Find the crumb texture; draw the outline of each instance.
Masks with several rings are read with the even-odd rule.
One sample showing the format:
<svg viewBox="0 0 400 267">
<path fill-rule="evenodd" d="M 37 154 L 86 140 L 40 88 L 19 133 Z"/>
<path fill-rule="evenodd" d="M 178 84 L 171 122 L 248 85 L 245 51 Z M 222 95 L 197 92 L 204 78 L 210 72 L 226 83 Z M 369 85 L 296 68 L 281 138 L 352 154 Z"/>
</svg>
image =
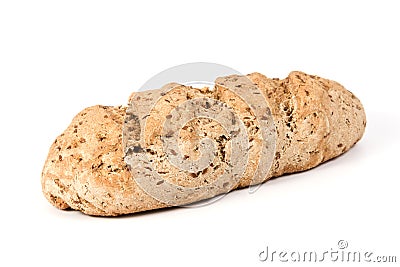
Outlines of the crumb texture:
<svg viewBox="0 0 400 267">
<path fill-rule="evenodd" d="M 41 182 L 44 195 L 51 204 L 60 209 L 74 209 L 90 215 L 113 216 L 167 207 L 167 205 L 155 199 L 142 190 L 136 182 L 124 160 L 122 133 L 126 111 L 126 107 L 108 107 L 99 105 L 87 108 L 76 115 L 68 127 L 52 144 L 42 172 Z M 283 174 L 307 170 L 316 166 L 349 150 L 363 135 L 366 124 L 365 112 L 361 103 L 354 95 L 337 82 L 299 72 L 293 72 L 285 79 L 271 79 L 259 73 L 246 75 L 263 93 L 267 101 L 274 121 L 276 133 L 276 149 L 271 166 L 263 181 Z M 225 130 L 212 120 L 203 118 L 190 121 L 180 134 L 180 149 L 184 152 L 186 157 L 195 159 L 199 157 L 198 151 L 191 148 L 199 147 L 199 138 L 208 134 L 210 138 L 217 141 L 217 154 L 211 167 L 204 172 L 191 174 L 184 174 L 175 169 L 167 167 L 163 164 L 165 155 L 157 147 L 156 133 L 161 129 L 155 120 L 148 131 L 154 133 L 146 136 L 150 157 L 154 159 L 164 179 L 183 186 L 194 186 L 212 182 L 213 178 L 221 172 L 225 165 L 224 158 L 230 156 Z M 250 157 L 256 157 L 260 136 L 256 129 L 256 122 L 244 103 L 232 98 L 229 91 L 200 89 L 179 87 L 172 96 L 179 100 L 197 96 L 207 96 L 227 102 L 232 101 L 232 106 L 239 111 L 254 145 L 250 151 Z M 244 187 L 250 184 L 250 178 L 256 167 L 250 164 L 237 187 Z M 171 105 L 165 104 L 160 113 L 167 112 Z M 174 175 L 164 175 L 170 172 Z M 135 98 L 135 93 L 130 98 Z"/>
</svg>

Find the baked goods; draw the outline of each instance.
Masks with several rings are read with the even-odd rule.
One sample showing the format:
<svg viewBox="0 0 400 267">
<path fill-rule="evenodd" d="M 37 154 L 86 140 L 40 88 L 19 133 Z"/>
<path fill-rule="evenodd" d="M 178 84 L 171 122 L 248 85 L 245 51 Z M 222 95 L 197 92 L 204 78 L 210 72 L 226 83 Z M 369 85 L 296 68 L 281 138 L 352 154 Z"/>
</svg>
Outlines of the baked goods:
<svg viewBox="0 0 400 267">
<path fill-rule="evenodd" d="M 215 90 L 204 88 L 200 89 L 174 84 L 168 93 L 168 98 L 173 98 L 172 102 L 159 108 L 153 108 L 154 116 L 150 116 L 153 120 L 146 122 L 147 127 L 145 137 L 135 138 L 147 145 L 135 148 L 135 143 L 130 142 L 124 137 L 137 133 L 136 119 L 125 121 L 128 107 L 114 107 L 96 106 L 85 109 L 75 116 L 70 125 L 53 143 L 43 169 L 41 181 L 44 195 L 50 203 L 61 209 L 71 208 L 90 215 L 111 216 L 161 208 L 171 205 L 189 203 L 231 190 L 235 188 L 249 186 L 283 174 L 306 170 L 343 153 L 352 147 L 363 135 L 366 123 L 365 113 L 359 100 L 350 92 L 336 82 L 299 72 L 292 72 L 285 80 L 270 79 L 259 73 L 253 73 L 246 76 L 230 76 L 218 79 Z M 157 171 L 162 179 L 155 182 L 161 185 L 169 183 L 181 188 L 200 188 L 196 195 L 191 198 L 184 194 L 181 201 L 166 202 L 160 194 L 146 191 L 142 183 L 124 160 L 130 147 L 145 154 L 148 160 L 153 160 L 151 168 Z M 185 105 L 192 104 L 211 108 L 226 115 L 218 117 L 207 116 L 187 121 L 181 130 L 164 133 L 160 118 L 172 120 L 180 113 L 172 110 L 180 104 Z M 270 113 L 265 116 L 267 122 L 261 127 L 261 121 L 243 99 L 236 97 L 228 87 L 237 85 L 245 87 L 256 86 L 265 98 Z M 248 143 L 247 149 L 235 149 L 234 136 L 245 137 L 236 130 L 229 134 L 220 122 L 234 114 L 246 136 Z M 209 185 L 218 184 L 218 179 L 230 165 L 239 175 L 221 178 L 221 190 L 202 190 Z M 169 134 L 175 138 L 176 144 L 167 144 L 167 149 L 178 148 L 165 154 L 165 137 Z M 199 161 L 210 148 L 215 148 L 215 158 L 205 158 L 203 163 Z M 241 170 L 234 168 L 238 158 L 246 160 L 248 164 Z M 269 141 L 261 131 L 268 126 Z M 262 145 L 270 145 L 269 149 L 263 155 Z M 221 102 L 229 106 L 228 113 L 223 113 L 224 106 Z M 208 142 L 201 142 L 205 137 L 212 141 L 214 147 Z M 136 97 L 139 93 L 134 93 L 130 99 L 130 103 Z M 169 161 L 182 164 L 176 168 Z M 246 77 L 252 84 L 243 85 Z M 182 157 L 193 164 L 182 163 Z M 268 123 L 268 116 L 274 120 Z M 211 99 L 207 104 L 205 98 Z M 170 130 L 175 126 L 170 124 Z"/>
</svg>

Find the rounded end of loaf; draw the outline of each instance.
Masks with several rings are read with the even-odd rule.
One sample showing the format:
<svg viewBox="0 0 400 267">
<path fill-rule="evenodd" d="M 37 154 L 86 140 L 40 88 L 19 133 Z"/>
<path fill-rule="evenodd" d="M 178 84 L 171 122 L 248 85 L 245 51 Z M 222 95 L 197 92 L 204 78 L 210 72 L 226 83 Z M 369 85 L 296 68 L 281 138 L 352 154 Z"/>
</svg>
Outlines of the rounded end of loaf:
<svg viewBox="0 0 400 267">
<path fill-rule="evenodd" d="M 304 105 L 308 100 L 312 103 L 316 103 L 314 109 L 321 112 L 325 118 L 326 122 L 326 130 L 323 136 L 323 141 L 321 145 L 323 157 L 321 161 L 326 161 L 342 154 L 347 151 L 357 143 L 362 137 L 365 131 L 366 123 L 366 116 L 364 108 L 359 99 L 350 91 L 337 82 L 314 75 L 309 75 L 299 71 L 295 71 L 290 73 L 288 78 L 292 84 L 302 85 L 297 90 L 298 105 Z M 313 95 L 307 93 L 307 88 L 312 88 Z"/>
<path fill-rule="evenodd" d="M 72 209 L 81 211 L 85 214 L 103 216 L 111 216 L 149 209 L 154 204 L 154 200 L 147 196 L 138 188 L 134 187 L 131 175 L 123 160 L 122 141 L 122 127 L 126 109 L 122 107 L 108 107 L 99 105 L 84 109 L 76 115 L 66 130 L 53 142 L 43 169 L 41 180 L 43 194 L 52 205 L 60 209 Z"/>
<path fill-rule="evenodd" d="M 327 79 L 297 71 L 293 71 L 284 79 L 269 78 L 259 73 L 254 73 L 247 75 L 263 92 L 271 108 L 278 134 L 277 149 L 272 169 L 269 177 L 275 177 L 283 174 L 306 170 L 314 167 L 321 163 L 338 156 L 347 151 L 361 139 L 365 130 L 366 122 L 366 117 L 364 109 L 359 99 L 353 94 L 338 83 Z"/>
</svg>

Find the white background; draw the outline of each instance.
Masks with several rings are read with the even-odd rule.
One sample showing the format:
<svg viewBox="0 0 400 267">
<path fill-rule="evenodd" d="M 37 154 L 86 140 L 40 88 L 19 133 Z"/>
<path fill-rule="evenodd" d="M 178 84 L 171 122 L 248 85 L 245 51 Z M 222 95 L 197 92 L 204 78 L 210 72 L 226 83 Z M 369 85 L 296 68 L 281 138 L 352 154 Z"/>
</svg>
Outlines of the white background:
<svg viewBox="0 0 400 267">
<path fill-rule="evenodd" d="M 171 266 L 230 266 L 271 265 L 258 260 L 258 255 L 267 245 L 273 250 L 331 250 L 341 238 L 348 241 L 350 251 L 374 251 L 377 255 L 396 255 L 399 263 L 399 176 L 398 171 L 399 135 L 399 61 L 399 9 L 394 1 L 247 1 L 243 2 L 189 1 L 56 1 L 0 1 L 1 177 L 1 233 L 0 266 L 122 266 L 166 265 Z M 67 126 L 75 114 L 85 107 L 97 104 L 112 105 L 125 104 L 129 95 L 155 74 L 175 65 L 197 61 L 213 62 L 229 66 L 244 73 L 259 71 L 270 77 L 284 78 L 292 70 L 299 70 L 338 81 L 360 98 L 367 112 L 367 130 L 362 140 L 348 153 L 313 170 L 280 178 L 266 183 L 253 195 L 247 189 L 234 192 L 212 205 L 196 209 L 178 208 L 115 218 L 101 218 L 86 216 L 78 212 L 64 212 L 53 207 L 42 197 L 40 182 L 41 170 L 51 143 Z"/>
</svg>

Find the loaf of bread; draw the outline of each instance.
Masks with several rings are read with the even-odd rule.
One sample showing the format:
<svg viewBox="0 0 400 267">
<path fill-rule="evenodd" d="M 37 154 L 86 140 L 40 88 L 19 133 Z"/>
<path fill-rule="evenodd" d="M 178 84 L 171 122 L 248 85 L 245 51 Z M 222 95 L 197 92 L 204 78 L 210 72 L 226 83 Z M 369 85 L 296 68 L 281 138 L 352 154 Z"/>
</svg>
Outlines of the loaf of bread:
<svg viewBox="0 0 400 267">
<path fill-rule="evenodd" d="M 366 123 L 365 113 L 361 103 L 354 95 L 336 82 L 299 72 L 293 72 L 283 80 L 268 78 L 256 72 L 243 77 L 236 75 L 218 78 L 214 88 L 194 88 L 173 83 L 157 90 L 133 93 L 127 107 L 94 106 L 85 109 L 75 116 L 70 125 L 53 143 L 43 169 L 41 181 L 43 192 L 48 201 L 58 208 L 79 210 L 86 214 L 104 216 L 113 216 L 190 203 L 228 192 L 233 189 L 261 183 L 271 178 L 312 168 L 347 151 L 362 137 Z M 262 104 L 261 96 L 266 104 Z"/>
</svg>

